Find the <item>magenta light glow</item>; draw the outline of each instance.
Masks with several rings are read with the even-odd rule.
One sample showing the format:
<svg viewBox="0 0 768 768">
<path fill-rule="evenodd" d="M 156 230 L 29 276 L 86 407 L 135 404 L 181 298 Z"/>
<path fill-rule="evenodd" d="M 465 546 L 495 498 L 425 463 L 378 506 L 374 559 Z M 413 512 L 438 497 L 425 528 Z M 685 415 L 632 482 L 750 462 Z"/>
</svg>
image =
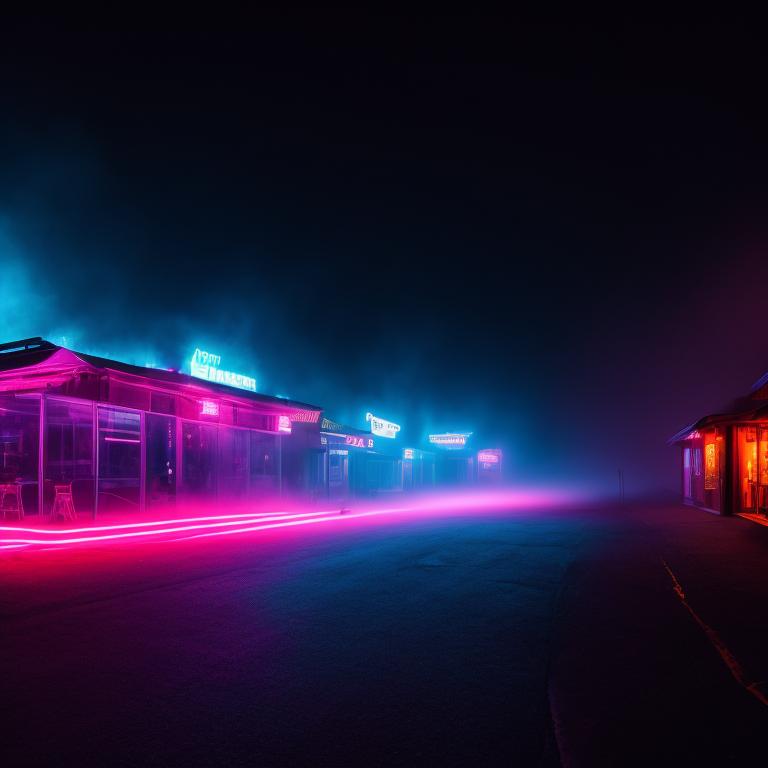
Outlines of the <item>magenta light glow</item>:
<svg viewBox="0 0 768 768">
<path fill-rule="evenodd" d="M 200 415 L 218 417 L 219 415 L 219 405 L 217 402 L 209 400 L 199 400 L 200 408 Z"/>
<path fill-rule="evenodd" d="M 278 432 L 290 434 L 292 430 L 290 418 L 286 415 L 280 415 L 278 419 Z"/>
<path fill-rule="evenodd" d="M 140 439 L 128 438 L 121 438 L 109 436 L 105 436 L 105 442 L 122 443 L 130 443 L 137 444 L 141 442 Z"/>
<path fill-rule="evenodd" d="M 236 534 L 251 534 L 262 531 L 320 523 L 348 524 L 349 520 L 396 515 L 420 517 L 426 515 L 477 514 L 487 510 L 530 510 L 541 506 L 574 501 L 575 497 L 573 493 L 519 489 L 514 491 L 479 492 L 440 494 L 409 498 L 406 503 L 396 506 L 362 506 L 342 515 L 338 510 L 312 510 L 293 512 L 270 512 L 174 518 L 133 523 L 51 530 L 12 526 L 0 526 L 0 549 L 15 551 L 26 548 L 58 549 L 75 546 L 137 541 L 169 542 Z"/>
</svg>

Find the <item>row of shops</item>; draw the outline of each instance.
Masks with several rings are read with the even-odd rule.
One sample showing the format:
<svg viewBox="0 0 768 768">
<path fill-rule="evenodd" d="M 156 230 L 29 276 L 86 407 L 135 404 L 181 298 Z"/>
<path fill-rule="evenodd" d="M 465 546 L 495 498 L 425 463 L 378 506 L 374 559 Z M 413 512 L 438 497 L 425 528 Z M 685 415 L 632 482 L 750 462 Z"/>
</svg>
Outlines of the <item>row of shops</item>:
<svg viewBox="0 0 768 768">
<path fill-rule="evenodd" d="M 724 412 L 705 416 L 683 429 L 671 438 L 670 442 L 680 448 L 681 490 L 683 502 L 722 514 L 757 514 L 768 517 L 768 373 L 753 386 L 748 395 L 738 399 Z"/>
<path fill-rule="evenodd" d="M 502 478 L 502 452 L 495 448 L 473 449 L 470 432 L 425 436 L 423 445 L 406 446 L 399 435 L 401 426 L 369 413 L 363 429 L 334 422 L 319 406 L 257 392 L 255 379 L 225 369 L 219 356 L 197 349 L 189 362 L 189 372 L 137 366 L 81 353 L 35 338 L 0 345 L 0 514 L 3 518 L 90 519 L 115 513 L 157 511 L 182 504 L 206 508 L 226 503 L 232 506 L 283 497 L 343 500 L 353 497 L 415 491 L 445 484 L 496 483 Z"/>
</svg>

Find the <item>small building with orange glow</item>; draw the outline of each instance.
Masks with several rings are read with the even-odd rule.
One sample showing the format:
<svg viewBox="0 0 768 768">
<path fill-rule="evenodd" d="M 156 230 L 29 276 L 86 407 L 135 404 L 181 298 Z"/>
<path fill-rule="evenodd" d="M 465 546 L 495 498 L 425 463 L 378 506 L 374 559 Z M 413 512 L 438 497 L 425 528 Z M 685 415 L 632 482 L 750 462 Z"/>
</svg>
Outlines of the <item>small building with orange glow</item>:
<svg viewBox="0 0 768 768">
<path fill-rule="evenodd" d="M 768 372 L 754 386 L 747 396 L 739 399 L 725 412 L 706 416 L 681 430 L 669 440 L 681 450 L 681 491 L 683 502 L 722 514 L 756 514 L 768 516 Z"/>
</svg>

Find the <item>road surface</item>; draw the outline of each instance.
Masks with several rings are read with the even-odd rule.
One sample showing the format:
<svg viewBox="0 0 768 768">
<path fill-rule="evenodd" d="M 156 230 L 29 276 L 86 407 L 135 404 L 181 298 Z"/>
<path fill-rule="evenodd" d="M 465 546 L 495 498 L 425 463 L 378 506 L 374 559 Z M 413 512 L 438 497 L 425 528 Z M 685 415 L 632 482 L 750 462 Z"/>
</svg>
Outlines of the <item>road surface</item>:
<svg viewBox="0 0 768 768">
<path fill-rule="evenodd" d="M 672 503 L 568 508 L 398 516 L 208 540 L 16 553 L 0 558 L 0 671 L 3 706 L 2 765 L 255 765 L 476 766 L 723 765 L 743 763 L 765 741 L 768 707 L 761 698 L 768 676 L 768 529 L 739 518 L 720 518 Z"/>
</svg>

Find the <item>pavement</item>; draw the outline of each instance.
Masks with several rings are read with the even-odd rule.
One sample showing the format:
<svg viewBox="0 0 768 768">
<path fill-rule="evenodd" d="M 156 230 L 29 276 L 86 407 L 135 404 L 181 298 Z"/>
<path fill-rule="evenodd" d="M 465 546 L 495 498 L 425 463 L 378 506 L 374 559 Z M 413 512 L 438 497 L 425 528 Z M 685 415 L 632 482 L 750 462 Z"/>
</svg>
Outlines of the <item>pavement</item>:
<svg viewBox="0 0 768 768">
<path fill-rule="evenodd" d="M 519 766 L 736 765 L 763 753 L 768 709 L 762 698 L 768 687 L 768 529 L 741 518 L 723 518 L 676 504 L 650 503 L 480 511 L 469 508 L 444 514 L 400 515 L 197 541 L 118 544 L 11 553 L 0 558 L 0 669 L 3 735 L 0 756 L 3 765 L 106 765 Z"/>
</svg>

